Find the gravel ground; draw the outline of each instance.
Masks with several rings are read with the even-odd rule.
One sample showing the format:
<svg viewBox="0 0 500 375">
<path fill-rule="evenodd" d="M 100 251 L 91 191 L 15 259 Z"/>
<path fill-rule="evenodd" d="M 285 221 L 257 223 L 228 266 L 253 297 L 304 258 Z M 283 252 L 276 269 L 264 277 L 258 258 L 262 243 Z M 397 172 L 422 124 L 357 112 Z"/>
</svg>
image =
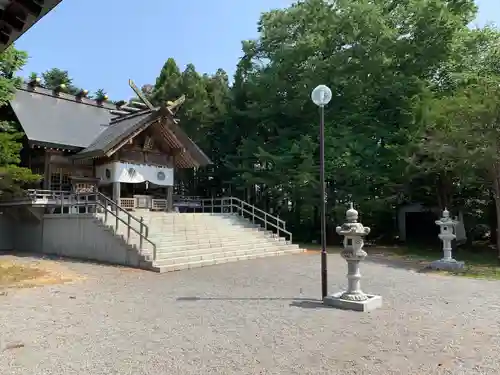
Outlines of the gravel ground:
<svg viewBox="0 0 500 375">
<path fill-rule="evenodd" d="M 49 374 L 53 375 L 88 374 L 169 374 L 232 374 L 301 374 L 365 374 L 369 375 L 416 374 L 500 374 L 498 355 L 500 340 L 500 282 L 421 274 L 385 264 L 365 262 L 362 267 L 365 291 L 383 295 L 384 307 L 371 313 L 359 313 L 323 307 L 317 300 L 320 290 L 319 254 L 302 254 L 234 263 L 160 275 L 143 271 L 84 263 L 64 262 L 64 266 L 87 277 L 75 283 L 12 291 L 0 298 L 0 374 Z M 345 285 L 345 262 L 337 255 L 329 255 L 331 293 Z"/>
</svg>

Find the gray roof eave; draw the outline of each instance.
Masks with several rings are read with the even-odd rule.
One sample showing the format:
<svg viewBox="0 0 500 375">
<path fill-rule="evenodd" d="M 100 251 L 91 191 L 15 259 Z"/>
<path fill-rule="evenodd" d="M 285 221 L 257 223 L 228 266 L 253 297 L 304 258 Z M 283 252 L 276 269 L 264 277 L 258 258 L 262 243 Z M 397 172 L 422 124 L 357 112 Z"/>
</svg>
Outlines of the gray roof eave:
<svg viewBox="0 0 500 375">
<path fill-rule="evenodd" d="M 99 158 L 105 156 L 105 152 L 102 150 L 97 150 L 85 153 L 82 151 L 86 151 L 85 150 L 81 150 L 81 151 L 71 156 L 72 159 L 82 159 Z"/>
<path fill-rule="evenodd" d="M 189 151 L 195 159 L 198 164 L 203 167 L 214 163 L 211 160 L 199 147 L 175 121 L 173 124 L 169 125 L 171 130 L 175 135 L 185 146 Z"/>
<path fill-rule="evenodd" d="M 139 122 L 125 133 L 122 134 L 107 145 L 107 147 L 103 149 L 104 153 L 109 152 L 112 148 L 116 147 L 119 143 L 124 141 L 131 136 L 134 132 L 140 128 L 145 125 L 150 126 L 158 117 L 160 113 L 157 109 L 151 111 L 149 116 Z"/>
<path fill-rule="evenodd" d="M 50 142 L 46 142 L 34 140 L 29 140 L 30 139 L 27 140 L 29 145 L 35 145 L 39 147 L 43 147 L 53 149 L 62 149 L 77 152 L 83 149 L 81 148 L 83 147 L 76 146 L 72 146 L 59 143 Z"/>
<path fill-rule="evenodd" d="M 46 0 L 32 4 L 36 6 L 41 6 L 41 12 L 38 14 L 31 11 L 23 6 L 22 3 L 15 0 L 8 0 L 6 1 L 2 1 L 3 5 L 3 10 L 2 20 L 7 26 L 7 34 L 8 38 L 7 42 L 0 42 L 0 53 L 4 51 L 35 24 L 38 22 L 56 7 L 63 0 Z M 18 21 L 20 16 L 24 16 L 19 14 L 20 10 L 26 17 L 22 22 L 22 26 L 20 29 L 13 27 L 9 23 L 8 18 L 15 17 Z"/>
<path fill-rule="evenodd" d="M 146 111 L 134 113 L 130 116 L 125 116 L 110 124 L 109 130 L 113 131 L 113 126 L 120 126 L 120 122 L 133 120 L 134 118 L 144 116 L 137 122 L 132 124 L 120 132 L 113 134 L 111 139 L 107 141 L 102 145 L 98 143 L 103 141 L 99 138 L 105 135 L 109 136 L 109 134 L 99 134 L 88 148 L 81 151 L 73 157 L 77 158 L 81 158 L 100 157 L 104 156 L 112 149 L 132 135 L 136 131 L 142 127 L 148 126 L 155 121 L 159 114 L 159 111 L 154 111 L 146 110 Z"/>
<path fill-rule="evenodd" d="M 14 98 L 10 101 L 10 105 L 26 136 L 32 142 L 56 144 L 66 148 L 83 149 L 89 146 L 96 135 L 102 133 L 108 126 L 112 118 L 112 114 L 107 106 L 101 106 L 77 100 L 72 96 L 65 94 L 54 95 L 50 90 L 38 88 L 28 89 L 22 87 L 16 91 Z"/>
</svg>

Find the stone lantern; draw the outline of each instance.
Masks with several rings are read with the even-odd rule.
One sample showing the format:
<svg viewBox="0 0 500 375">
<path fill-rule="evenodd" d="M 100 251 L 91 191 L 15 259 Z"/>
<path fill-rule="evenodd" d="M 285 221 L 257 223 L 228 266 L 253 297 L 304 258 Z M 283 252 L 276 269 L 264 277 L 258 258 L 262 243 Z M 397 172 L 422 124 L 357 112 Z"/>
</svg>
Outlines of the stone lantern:
<svg viewBox="0 0 500 375">
<path fill-rule="evenodd" d="M 443 258 L 439 260 L 432 262 L 430 266 L 431 268 L 439 270 L 455 270 L 464 269 L 465 264 L 452 258 L 452 242 L 456 237 L 455 232 L 455 228 L 459 222 L 451 218 L 449 211 L 445 208 L 442 214 L 442 218 L 434 222 L 440 227 L 440 233 L 438 236 L 443 244 Z"/>
<path fill-rule="evenodd" d="M 348 285 L 347 290 L 324 298 L 324 304 L 340 308 L 361 311 L 370 311 L 379 307 L 383 304 L 381 296 L 366 294 L 361 290 L 360 279 L 361 281 L 360 266 L 360 262 L 366 258 L 367 254 L 363 249 L 364 243 L 363 238 L 370 233 L 370 229 L 357 222 L 358 218 L 358 213 L 353 207 L 353 203 L 346 213 L 346 223 L 336 228 L 336 232 L 344 237 L 343 244 L 344 248 L 340 255 L 346 260 L 348 269 L 347 276 Z"/>
</svg>

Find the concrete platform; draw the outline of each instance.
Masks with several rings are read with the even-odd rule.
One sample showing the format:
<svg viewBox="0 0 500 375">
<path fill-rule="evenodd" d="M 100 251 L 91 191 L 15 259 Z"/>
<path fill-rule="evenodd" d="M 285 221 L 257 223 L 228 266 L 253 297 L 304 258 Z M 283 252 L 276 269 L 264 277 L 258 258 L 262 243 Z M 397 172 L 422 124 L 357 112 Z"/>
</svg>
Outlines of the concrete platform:
<svg viewBox="0 0 500 375">
<path fill-rule="evenodd" d="M 325 297 L 323 301 L 325 305 L 342 309 L 364 312 L 372 311 L 382 306 L 382 297 L 377 295 L 367 295 L 368 299 L 364 301 L 354 301 L 342 299 L 340 298 L 344 292 L 338 292 L 338 293 Z"/>
<path fill-rule="evenodd" d="M 435 270 L 454 271 L 459 271 L 464 269 L 466 264 L 462 261 L 450 260 L 452 261 L 446 260 L 441 260 L 443 259 L 435 261 L 434 261 L 430 264 L 430 268 Z"/>
</svg>

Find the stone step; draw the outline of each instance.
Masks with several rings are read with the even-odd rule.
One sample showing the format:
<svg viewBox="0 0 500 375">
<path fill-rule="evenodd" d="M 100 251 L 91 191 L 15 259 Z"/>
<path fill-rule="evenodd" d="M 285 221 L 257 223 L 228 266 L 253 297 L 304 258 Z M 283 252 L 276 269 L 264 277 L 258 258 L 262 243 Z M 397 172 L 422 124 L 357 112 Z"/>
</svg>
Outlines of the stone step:
<svg viewBox="0 0 500 375">
<path fill-rule="evenodd" d="M 170 234 L 174 235 L 178 234 L 183 235 L 191 235 L 201 233 L 218 233 L 222 234 L 227 233 L 238 232 L 251 234 L 258 233 L 274 233 L 270 230 L 265 230 L 264 228 L 254 227 L 246 227 L 231 225 L 220 225 L 215 227 L 199 228 L 192 229 L 178 228 L 173 229 L 169 228 L 154 226 L 149 227 L 149 236 L 159 236 L 165 234 Z M 120 226 L 119 230 L 123 231 L 127 231 L 127 226 Z M 139 232 L 139 228 L 132 228 L 131 232 L 136 233 L 136 231 Z M 108 225 L 115 226 L 109 223 L 108 222 Z"/>
<path fill-rule="evenodd" d="M 260 227 L 256 226 L 247 226 L 235 224 L 221 224 L 210 226 L 175 226 L 159 225 L 155 224 L 149 226 L 149 233 L 171 232 L 172 233 L 193 233 L 205 231 L 213 231 L 222 232 L 230 230 L 255 231 L 264 231 L 264 229 Z"/>
<path fill-rule="evenodd" d="M 240 218 L 242 216 L 227 214 L 169 214 L 153 212 L 149 213 L 145 212 L 146 213 L 132 213 L 132 217 L 134 217 L 140 221 L 141 216 L 144 220 L 156 219 L 154 220 L 171 221 L 179 221 L 206 220 Z M 128 215 L 121 213 L 118 216 L 122 218 L 128 218 Z M 107 215 L 110 216 L 114 217 L 114 215 Z M 105 214 L 99 214 L 103 216 Z"/>
<path fill-rule="evenodd" d="M 227 233 L 221 233 L 207 232 L 187 235 L 183 234 L 150 234 L 148 239 L 154 243 L 157 247 L 168 246 L 172 247 L 188 245 L 217 244 L 226 243 L 253 243 L 257 242 L 272 243 L 286 243 L 287 239 L 282 237 L 278 237 L 272 233 L 268 232 L 249 232 L 231 231 Z M 139 243 L 139 235 L 131 231 L 130 236 L 130 242 Z M 126 239 L 127 234 L 125 230 L 119 230 L 117 234 L 121 234 Z M 145 239 L 144 242 L 145 246 L 151 246 Z"/>
<path fill-rule="evenodd" d="M 168 264 L 166 265 L 159 262 L 155 262 L 151 268 L 153 271 L 162 273 L 166 272 L 175 271 L 186 269 L 197 268 L 205 266 L 220 264 L 237 261 L 254 259 L 266 257 L 283 255 L 288 254 L 293 254 L 302 252 L 302 250 L 293 250 L 289 251 L 256 252 L 247 255 L 229 256 L 215 257 L 211 259 L 207 259 L 198 261 L 189 262 L 172 264 Z"/>
<path fill-rule="evenodd" d="M 180 223 L 170 224 L 158 222 L 151 222 L 153 223 L 146 224 L 150 232 L 157 231 L 168 231 L 172 232 L 177 231 L 190 232 L 204 230 L 223 230 L 226 228 L 236 228 L 244 230 L 263 230 L 263 227 L 249 223 L 242 223 L 238 222 L 232 223 L 217 222 L 213 223 L 204 223 L 188 224 Z M 138 230 L 140 229 L 140 225 L 136 223 L 131 223 L 132 227 Z M 108 220 L 108 224 L 116 225 L 114 220 Z M 123 223 L 119 223 L 119 227 L 127 227 Z"/>
<path fill-rule="evenodd" d="M 197 223 L 206 223 L 229 222 L 233 223 L 237 222 L 242 223 L 242 222 L 250 224 L 255 224 L 250 221 L 234 216 L 235 217 L 228 216 L 230 217 L 214 217 L 192 218 L 159 218 L 143 217 L 143 223 L 152 222 L 159 222 L 169 224 L 182 223 L 180 224 Z M 133 220 L 131 222 L 138 222 Z"/>
<path fill-rule="evenodd" d="M 220 225 L 219 227 L 211 228 L 185 229 L 177 228 L 173 229 L 169 228 L 153 227 L 149 227 L 148 238 L 160 238 L 165 236 L 189 238 L 190 236 L 201 235 L 224 235 L 236 233 L 240 233 L 243 235 L 262 235 L 267 234 L 271 235 L 275 233 L 267 229 L 267 231 L 262 228 L 240 227 L 229 225 Z M 127 232 L 127 227 L 119 227 L 118 231 Z M 130 231 L 136 234 L 134 230 Z"/>
<path fill-rule="evenodd" d="M 209 228 L 167 228 L 149 227 L 149 235 L 157 235 L 165 233 L 178 234 L 183 234 L 188 235 L 200 233 L 219 233 L 221 234 L 233 232 L 266 232 L 262 229 L 258 228 L 252 228 L 238 227 L 234 225 L 220 225 L 219 227 Z M 126 227 L 121 229 L 126 230 Z"/>
<path fill-rule="evenodd" d="M 140 219 L 141 217 L 145 220 L 149 219 L 172 220 L 198 220 L 217 219 L 238 218 L 242 218 L 240 215 L 227 213 L 223 214 L 199 213 L 173 213 L 151 212 L 147 211 L 139 212 L 135 211 L 130 213 L 133 218 Z M 127 218 L 128 215 L 120 211 L 118 217 Z M 111 214 L 108 214 L 108 217 L 115 217 Z M 104 216 L 104 213 L 99 213 L 99 215 Z"/>
<path fill-rule="evenodd" d="M 205 252 L 201 254 L 194 254 L 183 256 L 174 256 L 159 258 L 153 263 L 156 265 L 168 265 L 189 263 L 202 261 L 205 260 L 217 259 L 227 257 L 231 257 L 250 256 L 254 254 L 273 253 L 277 253 L 289 251 L 293 249 L 276 248 L 272 247 L 263 247 L 259 249 L 245 249 L 225 248 L 217 249 L 217 251 Z"/>
<path fill-rule="evenodd" d="M 247 238 L 257 238 L 261 239 L 285 238 L 283 237 L 279 237 L 274 233 L 267 231 L 252 231 L 228 230 L 223 232 L 217 231 L 208 231 L 192 233 L 174 232 L 175 233 L 167 232 L 150 232 L 147 238 L 153 242 L 158 241 L 164 242 L 177 241 L 202 240 L 205 239 L 215 239 L 223 237 L 234 238 L 232 237 Z M 128 232 L 126 228 L 119 228 L 117 233 L 127 236 Z M 139 238 L 139 234 L 131 230 L 130 233 L 131 238 Z"/>
<path fill-rule="evenodd" d="M 214 213 L 210 212 L 190 212 L 186 213 L 174 212 L 168 212 L 143 210 L 138 210 L 131 213 L 133 216 L 156 217 L 178 217 L 182 218 L 191 217 L 220 217 L 235 216 L 239 216 L 236 214 L 215 212 Z"/>
<path fill-rule="evenodd" d="M 139 218 L 139 220 L 141 216 L 144 220 L 150 219 L 154 219 L 168 221 L 176 221 L 176 220 L 180 221 L 184 220 L 188 221 L 197 220 L 217 220 L 222 219 L 220 220 L 236 218 L 241 218 L 240 216 L 227 214 L 228 215 L 182 215 L 184 214 L 176 215 L 151 215 L 145 214 L 147 215 L 137 215 L 133 217 Z M 127 215 L 118 215 L 121 217 L 127 217 Z"/>
<path fill-rule="evenodd" d="M 155 223 L 147 226 L 149 228 L 149 232 L 161 231 L 176 232 L 192 232 L 208 230 L 216 230 L 223 231 L 229 228 L 244 230 L 264 230 L 264 228 L 260 226 L 251 224 L 231 223 L 217 223 L 210 225 L 167 225 L 159 223 Z M 132 225 L 135 229 L 139 229 L 141 227 Z M 266 230 L 271 230 L 275 228 L 269 228 Z"/>
<path fill-rule="evenodd" d="M 193 241 L 197 242 L 208 241 L 215 241 L 222 238 L 248 240 L 254 239 L 262 241 L 275 240 L 280 240 L 286 241 L 286 237 L 279 237 L 273 234 L 274 233 L 262 232 L 247 233 L 235 231 L 234 232 L 220 233 L 199 233 L 187 235 L 177 234 L 157 235 L 153 234 L 147 238 L 156 243 L 163 243 L 180 242 Z"/>
<path fill-rule="evenodd" d="M 154 234 L 149 236 L 148 239 L 152 241 L 156 244 L 165 243 L 174 243 L 189 242 L 198 243 L 206 241 L 217 241 L 221 239 L 253 239 L 261 241 L 270 239 L 277 240 L 281 238 L 284 242 L 286 238 L 280 237 L 273 237 L 272 234 L 266 233 L 256 233 L 252 234 L 235 232 L 227 233 L 210 233 L 200 233 L 188 235 L 170 233 L 166 235 L 158 235 Z"/>
<path fill-rule="evenodd" d="M 164 251 L 160 249 L 157 253 L 157 260 L 192 256 L 204 256 L 215 253 L 238 251 L 246 251 L 250 253 L 261 252 L 264 250 L 267 251 L 298 251 L 300 250 L 298 246 L 291 246 L 286 245 L 282 246 L 270 245 L 263 245 L 261 246 L 246 246 L 239 248 L 234 247 L 230 246 L 225 246 L 217 248 L 201 248 L 182 251 L 174 250 L 176 251 Z"/>
<path fill-rule="evenodd" d="M 222 246 L 228 246 L 255 245 L 286 245 L 287 243 L 286 239 L 281 238 L 250 236 L 243 236 L 236 234 L 231 236 L 215 237 L 193 237 L 189 239 L 172 239 L 172 238 L 157 240 L 152 240 L 157 249 L 177 249 L 179 250 L 194 249 L 201 247 L 214 248 Z M 153 248 L 145 239 L 143 242 L 143 248 Z M 139 244 L 139 238 L 133 238 L 132 236 L 129 242 L 132 243 Z"/>
<path fill-rule="evenodd" d="M 125 224 L 120 222 L 116 235 L 126 247 L 133 248 L 141 254 L 141 267 L 159 272 L 165 272 L 248 259 L 304 252 L 296 245 L 289 244 L 284 237 L 279 237 L 270 230 L 266 230 L 261 226 L 236 215 L 207 213 L 183 214 L 151 213 L 146 211 L 139 213 L 131 213 L 136 217 L 143 216 L 143 222 L 149 229 L 148 239 L 156 245 L 156 260 L 153 260 L 153 246 L 143 239 L 142 250 L 138 251 L 141 237 L 132 229 L 127 244 L 128 229 Z M 112 216 L 108 216 L 108 222 L 102 226 L 114 232 L 114 226 L 116 221 Z M 133 229 L 140 230 L 140 224 L 132 219 L 131 224 Z M 123 220 L 127 220 L 127 215 L 119 215 Z M 101 214 L 101 221 L 105 218 Z"/>
<path fill-rule="evenodd" d="M 112 233 L 118 238 L 119 238 L 123 241 L 124 245 L 128 246 L 131 248 L 135 247 L 138 250 L 140 243 L 139 235 L 133 232 L 135 231 L 130 231 L 130 237 L 131 238 L 127 239 L 128 235 L 127 230 L 120 227 L 117 233 L 114 228 L 115 227 L 109 224 L 104 224 L 100 219 L 96 219 L 98 223 L 103 229 Z M 143 240 L 143 248 L 149 250 L 147 251 L 152 251 L 153 246 L 147 240 Z"/>
<path fill-rule="evenodd" d="M 284 241 L 264 241 L 256 239 L 241 240 L 239 239 L 225 239 L 227 240 L 211 241 L 204 241 L 184 243 L 183 242 L 169 243 L 155 243 L 157 249 L 172 249 L 183 250 L 194 249 L 202 247 L 209 248 L 215 248 L 223 246 L 232 246 L 234 247 L 248 245 L 256 246 L 261 245 L 267 246 L 272 245 L 278 245 L 282 246 L 288 244 Z"/>
<path fill-rule="evenodd" d="M 208 218 L 203 220 L 177 220 L 169 221 L 171 220 L 151 219 L 152 220 L 145 219 L 143 223 L 149 226 L 153 225 L 172 226 L 170 227 L 183 226 L 187 227 L 194 226 L 205 226 L 214 227 L 221 224 L 225 224 L 245 226 L 260 226 L 260 223 L 254 223 L 238 219 L 222 219 Z M 136 222 L 132 222 L 130 223 L 137 226 L 140 224 Z"/>
<path fill-rule="evenodd" d="M 173 248 L 161 248 L 157 249 L 157 260 L 174 258 L 192 256 L 205 256 L 213 253 L 239 251 L 254 252 L 259 252 L 264 249 L 276 251 L 279 250 L 297 250 L 300 248 L 296 245 L 263 244 L 250 244 L 246 245 L 234 246 L 227 245 L 216 247 L 209 247 L 203 246 L 203 247 L 179 249 L 179 248 L 171 249 Z"/>
</svg>

